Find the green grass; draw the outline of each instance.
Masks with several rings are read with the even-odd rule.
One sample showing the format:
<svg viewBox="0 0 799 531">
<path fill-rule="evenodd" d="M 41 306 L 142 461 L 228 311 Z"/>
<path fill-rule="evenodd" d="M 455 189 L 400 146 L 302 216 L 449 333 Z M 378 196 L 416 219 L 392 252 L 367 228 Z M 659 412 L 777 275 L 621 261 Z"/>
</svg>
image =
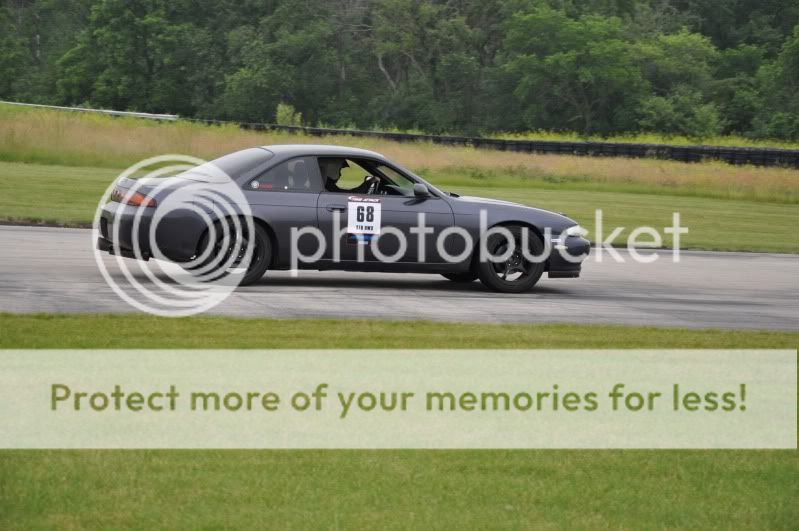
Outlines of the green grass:
<svg viewBox="0 0 799 531">
<path fill-rule="evenodd" d="M 744 348 L 796 348 L 799 344 L 799 332 L 672 329 L 655 327 L 593 326 L 562 324 L 518 325 L 485 325 L 430 322 L 395 322 L 375 320 L 277 320 L 200 317 L 169 319 L 143 315 L 0 314 L 0 348 L 319 348 L 408 348 Z"/>
<path fill-rule="evenodd" d="M 553 451 L 179 451 L 0 452 L 0 523 L 5 529 L 102 528 L 214 529 L 218 528 L 321 529 L 463 529 L 596 528 L 792 529 L 799 517 L 797 506 L 799 463 L 795 452 Z"/>
<path fill-rule="evenodd" d="M 573 142 L 588 141 L 626 143 L 719 146 L 794 149 L 799 149 L 799 143 L 775 138 L 752 138 L 735 135 L 723 135 L 699 138 L 676 135 L 667 135 L 656 133 L 634 133 L 604 137 L 600 136 L 588 136 L 575 132 L 562 132 L 539 130 L 520 132 L 498 132 L 482 135 L 491 138 L 523 140 L 566 141 Z M 51 113 L 67 113 L 78 114 L 71 111 L 61 111 L 5 104 L 0 104 L 0 120 L 23 116 L 33 116 Z M 401 129 L 376 125 L 367 129 L 374 131 L 380 131 L 393 133 L 430 134 L 429 132 L 415 129 Z M 310 127 L 318 127 L 336 129 L 359 129 L 353 126 L 344 126 L 333 124 L 317 124 Z M 92 113 L 82 113 L 78 115 L 90 120 L 95 119 L 101 122 L 110 117 Z M 176 124 L 189 127 L 204 127 L 188 121 L 169 122 L 172 127 Z M 131 123 L 141 122 L 142 119 L 126 117 L 114 117 L 113 120 L 124 121 Z M 464 136 L 456 132 L 443 132 L 444 136 Z M 230 124 L 231 129 L 239 129 L 235 124 Z"/>
<path fill-rule="evenodd" d="M 497 133 L 488 135 L 493 138 L 523 140 L 568 141 L 575 142 L 588 141 L 622 143 L 661 144 L 677 145 L 710 146 L 798 149 L 799 143 L 780 139 L 761 139 L 732 135 L 724 135 L 698 138 L 675 135 L 667 135 L 655 133 L 640 133 L 605 137 L 597 136 L 587 136 L 577 133 L 542 131 L 530 131 L 518 133 Z"/>
<path fill-rule="evenodd" d="M 799 463 L 796 451 L 0 451 L 0 529 L 101 528 L 388 528 L 396 529 L 521 528 L 793 528 L 798 517 Z M 799 333 L 664 329 L 606 326 L 546 325 L 482 325 L 356 321 L 282 321 L 209 318 L 164 319 L 146 316 L 0 315 L 0 348 L 203 347 L 207 348 L 348 347 L 430 348 L 435 347 L 559 348 L 623 347 L 694 348 L 795 348 L 799 342 Z"/>
<path fill-rule="evenodd" d="M 380 139 L 343 136 L 318 137 L 280 132 L 242 130 L 234 125 L 210 126 L 183 121 L 161 123 L 143 119 L 121 118 L 51 110 L 28 109 L 0 104 L 0 161 L 84 167 L 125 168 L 145 158 L 167 153 L 192 155 L 208 160 L 243 148 L 259 145 L 294 143 L 323 143 L 364 148 L 380 152 L 404 165 L 447 185 L 480 185 L 489 182 L 494 186 L 531 186 L 590 191 L 638 192 L 688 196 L 737 199 L 799 204 L 799 187 L 796 169 L 780 167 L 733 166 L 716 160 L 693 164 L 659 160 L 532 154 L 436 145 L 428 142 L 402 143 Z"/>
<path fill-rule="evenodd" d="M 635 133 L 611 135 L 612 136 L 587 135 L 577 132 L 537 130 L 518 132 L 499 131 L 482 134 L 466 135 L 456 131 L 446 131 L 439 133 L 433 133 L 416 129 L 402 129 L 394 127 L 382 127 L 378 125 L 374 125 L 366 130 L 396 133 L 419 134 L 438 134 L 444 136 L 472 136 L 501 139 L 573 142 L 599 142 L 657 144 L 701 146 L 751 147 L 760 148 L 799 149 L 799 142 L 775 138 L 758 138 L 735 135 L 721 135 L 702 137 L 692 137 L 680 135 L 670 135 L 651 132 L 647 133 Z M 342 126 L 324 123 L 319 123 L 315 127 L 334 129 L 359 130 L 354 125 Z"/>
<path fill-rule="evenodd" d="M 558 191 L 604 192 L 739 200 L 781 204 L 799 204 L 799 171 L 795 172 L 790 182 L 777 185 L 764 179 L 759 181 L 755 180 L 748 186 L 742 186 L 738 183 L 725 182 L 723 178 L 725 168 L 718 163 L 705 164 L 718 172 L 717 179 L 708 179 L 710 171 L 703 175 L 683 175 L 678 179 L 666 177 L 660 179 L 654 178 L 628 179 L 621 175 L 614 176 L 585 173 L 581 174 L 579 169 L 572 173 L 555 174 L 522 167 L 500 168 L 496 170 L 465 167 L 451 167 L 435 170 L 423 168 L 417 172 L 441 188 L 447 190 L 463 187 L 489 189 L 507 188 L 512 189 L 542 189 Z"/>
<path fill-rule="evenodd" d="M 652 226 L 664 236 L 664 246 L 672 247 L 672 237 L 662 232 L 664 227 L 671 226 L 673 212 L 680 212 L 681 226 L 689 228 L 689 233 L 681 236 L 681 248 L 729 251 L 749 251 L 795 253 L 799 252 L 799 238 L 795 229 L 799 224 L 799 208 L 795 205 L 771 204 L 758 202 L 661 195 L 524 188 L 456 187 L 454 191 L 464 194 L 480 195 L 513 201 L 565 213 L 590 231 L 589 238 L 595 241 L 595 209 L 603 209 L 603 238 L 607 238 L 615 227 L 626 227 L 614 241 L 614 245 L 624 245 L 631 229 L 643 225 Z"/>
<path fill-rule="evenodd" d="M 118 175 L 118 171 L 100 168 L 53 166 L 0 162 L 0 219 L 11 220 L 41 221 L 62 224 L 84 224 L 91 223 L 99 201 L 106 189 Z"/>
<path fill-rule="evenodd" d="M 682 238 L 682 248 L 743 251 L 799 252 L 799 240 L 795 229 L 799 224 L 799 208 L 793 204 L 774 203 L 676 195 L 623 191 L 578 190 L 573 186 L 527 181 L 509 176 L 483 182 L 467 175 L 459 179 L 453 176 L 436 179 L 446 189 L 465 194 L 500 198 L 561 212 L 565 212 L 591 231 L 590 238 L 595 239 L 594 225 L 595 209 L 603 209 L 605 238 L 615 226 L 627 227 L 615 243 L 622 246 L 631 227 L 651 225 L 660 231 L 671 224 L 672 212 L 681 212 L 681 224 L 688 227 L 690 232 Z M 0 220 L 43 221 L 60 224 L 87 224 L 91 222 L 100 197 L 118 172 L 103 168 L 56 166 L 0 162 Z M 666 238 L 663 243 L 670 247 L 672 239 Z"/>
</svg>

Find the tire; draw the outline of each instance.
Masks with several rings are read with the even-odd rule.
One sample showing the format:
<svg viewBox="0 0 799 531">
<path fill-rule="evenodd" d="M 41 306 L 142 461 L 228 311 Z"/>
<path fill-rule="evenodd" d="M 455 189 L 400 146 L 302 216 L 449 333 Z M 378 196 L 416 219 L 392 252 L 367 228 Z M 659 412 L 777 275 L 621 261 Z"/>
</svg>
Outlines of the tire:
<svg viewBox="0 0 799 531">
<path fill-rule="evenodd" d="M 266 231 L 261 225 L 254 223 L 254 242 L 253 257 L 245 275 L 241 280 L 240 285 L 249 285 L 256 282 L 262 278 L 267 270 L 272 256 L 271 241 L 269 236 Z"/>
<path fill-rule="evenodd" d="M 470 270 L 466 272 L 454 273 L 446 273 L 442 274 L 443 277 L 454 282 L 459 283 L 470 283 L 477 279 L 478 275 Z"/>
<path fill-rule="evenodd" d="M 538 282 L 544 271 L 545 265 L 543 261 L 531 262 L 521 256 L 521 237 L 523 229 L 528 229 L 528 245 L 530 253 L 535 256 L 541 255 L 544 247 L 541 238 L 530 228 L 511 225 L 506 227 L 513 236 L 516 250 L 507 261 L 496 263 L 489 261 L 480 261 L 478 256 L 477 271 L 480 281 L 488 288 L 497 292 L 510 293 L 520 293 L 528 291 Z M 490 235 L 486 244 L 489 253 L 496 256 L 501 255 L 508 243 L 505 235 L 495 233 Z M 480 252 L 479 247 L 476 252 Z"/>
<path fill-rule="evenodd" d="M 265 229 L 257 223 L 253 222 L 254 235 L 252 257 L 245 273 L 239 282 L 240 286 L 252 284 L 263 277 L 269 265 L 272 255 L 271 240 Z M 191 272 L 202 270 L 205 280 L 213 281 L 229 275 L 229 271 L 208 272 L 203 269 L 210 263 L 219 259 L 219 253 L 230 253 L 233 249 L 217 249 L 210 257 L 201 264 L 195 264 L 183 267 Z M 197 253 L 198 257 L 209 244 L 208 239 L 209 234 L 205 233 L 199 244 Z M 243 222 L 240 227 L 247 227 Z"/>
</svg>

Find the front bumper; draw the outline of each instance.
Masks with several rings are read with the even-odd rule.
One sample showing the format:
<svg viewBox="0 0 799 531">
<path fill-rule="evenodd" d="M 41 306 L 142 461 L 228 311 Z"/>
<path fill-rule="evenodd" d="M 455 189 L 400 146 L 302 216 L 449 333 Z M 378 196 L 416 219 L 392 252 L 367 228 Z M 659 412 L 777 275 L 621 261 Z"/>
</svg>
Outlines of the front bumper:
<svg viewBox="0 0 799 531">
<path fill-rule="evenodd" d="M 590 242 L 578 236 L 569 236 L 562 238 L 557 238 L 552 240 L 553 246 L 549 260 L 547 269 L 549 278 L 575 278 L 580 276 L 582 263 L 590 252 Z"/>
</svg>

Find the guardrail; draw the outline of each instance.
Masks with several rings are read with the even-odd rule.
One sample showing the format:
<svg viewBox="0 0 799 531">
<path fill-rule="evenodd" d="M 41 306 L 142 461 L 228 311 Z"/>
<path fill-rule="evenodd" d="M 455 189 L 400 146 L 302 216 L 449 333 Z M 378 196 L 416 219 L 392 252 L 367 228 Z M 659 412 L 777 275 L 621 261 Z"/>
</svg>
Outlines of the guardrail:
<svg viewBox="0 0 799 531">
<path fill-rule="evenodd" d="M 101 114 L 115 116 L 122 116 L 151 119 L 167 121 L 176 121 L 179 116 L 170 114 L 157 114 L 138 112 L 95 109 L 76 107 L 68 107 L 25 103 L 5 101 L 0 100 L 0 104 L 5 104 L 28 107 L 49 109 Z"/>
<path fill-rule="evenodd" d="M 436 135 L 294 126 L 262 123 L 237 122 L 203 119 L 180 118 L 176 115 L 65 107 L 0 101 L 7 104 L 54 109 L 105 114 L 115 116 L 126 116 L 171 121 L 182 119 L 211 125 L 234 123 L 246 130 L 295 132 L 311 136 L 346 136 L 376 138 L 400 142 L 430 142 L 435 144 L 527 153 L 552 154 L 603 157 L 649 158 L 685 162 L 699 162 L 705 160 L 719 160 L 732 164 L 743 165 L 799 167 L 799 150 L 787 149 L 713 146 L 694 146 L 659 144 L 644 144 L 609 142 L 588 142 L 496 139 L 492 138 Z"/>
</svg>

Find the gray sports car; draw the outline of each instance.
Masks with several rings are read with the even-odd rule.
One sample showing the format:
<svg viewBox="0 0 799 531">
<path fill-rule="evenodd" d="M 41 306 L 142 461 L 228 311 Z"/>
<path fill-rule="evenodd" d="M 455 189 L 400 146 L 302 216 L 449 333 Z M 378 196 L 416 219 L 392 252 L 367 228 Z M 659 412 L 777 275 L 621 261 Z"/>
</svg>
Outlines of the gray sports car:
<svg viewBox="0 0 799 531">
<path fill-rule="evenodd" d="M 98 249 L 126 257 L 149 260 L 158 248 L 156 257 L 178 262 L 190 270 L 199 258 L 242 257 L 233 264 L 246 271 L 240 283 L 251 284 L 261 278 L 268 269 L 297 269 L 437 273 L 455 282 L 471 282 L 479 278 L 490 289 L 505 292 L 520 292 L 530 289 L 546 271 L 550 278 L 578 277 L 590 247 L 577 223 L 564 215 L 505 201 L 463 196 L 442 191 L 415 174 L 375 152 L 354 148 L 323 145 L 275 145 L 245 149 L 207 162 L 228 177 L 247 203 L 233 210 L 187 206 L 159 214 L 159 208 L 168 203 L 167 196 L 199 182 L 212 187 L 217 185 L 207 172 L 191 170 L 167 178 L 119 181 L 99 215 Z M 234 227 L 238 234 L 221 242 L 216 226 Z M 231 224 L 231 216 L 246 216 L 247 223 Z M 243 244 L 250 245 L 251 252 L 243 254 Z"/>
</svg>

